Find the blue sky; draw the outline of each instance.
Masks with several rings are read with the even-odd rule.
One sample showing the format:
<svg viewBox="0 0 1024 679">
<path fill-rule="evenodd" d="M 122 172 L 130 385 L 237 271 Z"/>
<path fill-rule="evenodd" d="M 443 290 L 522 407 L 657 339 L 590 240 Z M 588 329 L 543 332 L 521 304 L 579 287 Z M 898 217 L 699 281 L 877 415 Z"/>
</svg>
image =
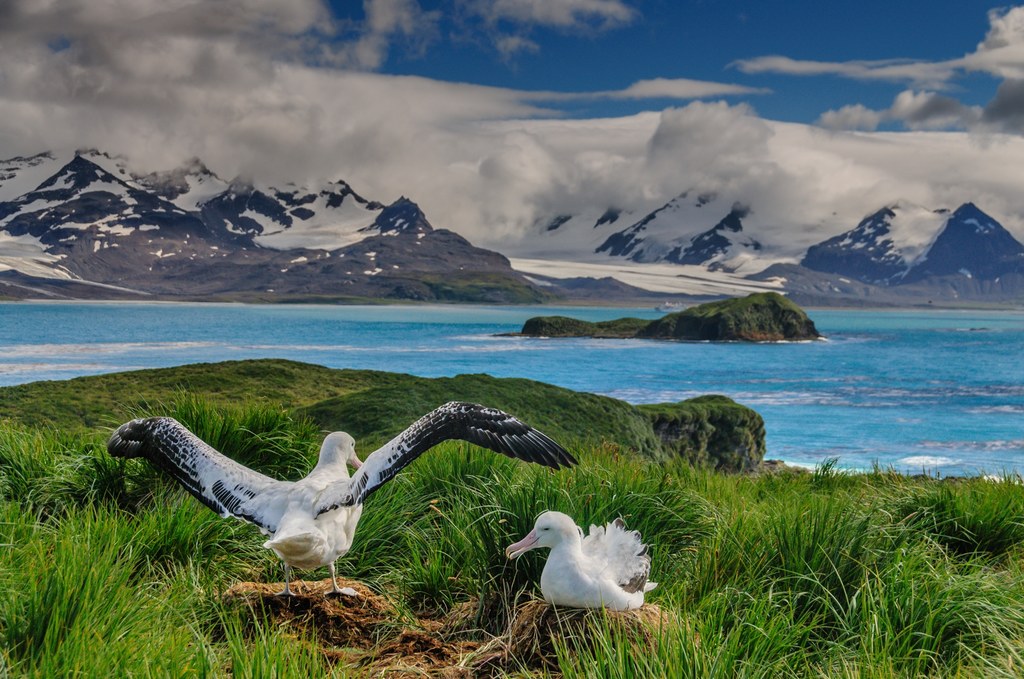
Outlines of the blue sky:
<svg viewBox="0 0 1024 679">
<path fill-rule="evenodd" d="M 934 62 L 958 58 L 974 50 L 989 28 L 988 11 L 1002 6 L 991 2 L 820 2 L 792 1 L 736 2 L 709 0 L 643 0 L 609 3 L 628 9 L 628 19 L 605 21 L 599 12 L 578 12 L 576 24 L 569 26 L 526 20 L 501 20 L 492 24 L 480 17 L 468 16 L 452 1 L 424 0 L 418 4 L 434 17 L 436 28 L 428 38 L 394 45 L 380 71 L 514 89 L 571 92 L 620 90 L 641 79 L 682 78 L 742 85 L 770 93 L 730 96 L 731 100 L 746 100 L 763 116 L 779 120 L 813 123 L 824 111 L 858 103 L 874 109 L 885 109 L 908 84 L 900 81 L 864 81 L 830 75 L 800 77 L 777 73 L 745 73 L 736 62 L 771 55 L 823 62 L 899 59 Z M 629 114 L 641 110 L 659 110 L 675 102 L 665 99 L 623 102 L 591 101 L 559 106 L 567 114 L 579 117 Z M 993 98 L 999 80 L 989 74 L 960 74 L 948 84 L 948 94 L 968 105 L 982 106 Z M 332 2 L 337 18 L 359 23 L 366 21 L 365 7 L 359 2 Z M 497 36 L 523 36 L 535 46 L 504 55 L 495 45 Z"/>
<path fill-rule="evenodd" d="M 1024 238 L 1024 7 L 974 2 L 736 2 L 708 0 L 379 0 L 63 0 L 59 3 L 5 0 L 0 15 L 0 157 L 91 147 L 122 156 L 139 173 L 169 169 L 197 156 L 219 175 L 275 185 L 344 179 L 366 198 L 388 203 L 404 194 L 419 203 L 435 226 L 454 229 L 477 243 L 506 251 L 529 239 L 555 215 L 600 213 L 612 206 L 645 214 L 686 191 L 713 193 L 751 207 L 749 222 L 763 241 L 813 242 L 848 229 L 883 206 L 903 201 L 931 211 L 973 201 Z"/>
</svg>

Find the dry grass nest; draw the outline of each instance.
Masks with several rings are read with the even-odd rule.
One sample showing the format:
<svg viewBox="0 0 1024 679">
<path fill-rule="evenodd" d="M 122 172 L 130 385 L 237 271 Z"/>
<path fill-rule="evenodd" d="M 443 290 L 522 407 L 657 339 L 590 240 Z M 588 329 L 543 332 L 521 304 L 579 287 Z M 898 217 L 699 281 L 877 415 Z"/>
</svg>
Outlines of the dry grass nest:
<svg viewBox="0 0 1024 679">
<path fill-rule="evenodd" d="M 223 594 L 224 603 L 249 607 L 255 620 L 264 616 L 317 640 L 322 650 L 326 666 L 344 665 L 362 676 L 389 677 L 408 674 L 437 677 L 473 677 L 501 675 L 509 671 L 557 671 L 555 644 L 561 642 L 571 648 L 585 646 L 608 626 L 626 643 L 636 646 L 636 653 L 646 653 L 654 646 L 660 628 L 678 623 L 676 616 L 651 603 L 632 611 L 557 609 L 542 601 L 530 600 L 518 607 L 503 634 L 482 642 L 483 632 L 472 623 L 480 611 L 480 601 L 470 601 L 454 606 L 444 618 L 404 618 L 389 600 L 358 582 L 339 578 L 340 587 L 352 587 L 360 596 L 330 595 L 331 581 L 292 582 L 293 597 L 276 596 L 283 584 L 244 582 L 236 584 Z"/>
<path fill-rule="evenodd" d="M 331 579 L 311 582 L 292 582 L 293 597 L 276 596 L 283 587 L 283 583 L 239 582 L 223 594 L 224 603 L 247 606 L 255 612 L 265 611 L 267 616 L 279 621 L 309 630 L 322 645 L 352 648 L 369 648 L 398 625 L 398 615 L 393 605 L 386 599 L 356 581 L 338 578 L 339 587 L 350 587 L 358 593 L 357 597 L 330 594 Z"/>
<path fill-rule="evenodd" d="M 484 644 L 469 660 L 469 665 L 478 671 L 487 668 L 542 670 L 557 670 L 555 643 L 560 642 L 572 648 L 588 647 L 595 637 L 603 636 L 603 629 L 610 628 L 623 642 L 633 645 L 636 653 L 646 653 L 654 648 L 659 632 L 667 627 L 679 624 L 678 616 L 653 604 L 646 604 L 639 609 L 624 611 L 613 611 L 602 609 L 585 609 L 557 608 L 543 601 L 531 600 L 519 606 L 505 633 Z"/>
</svg>

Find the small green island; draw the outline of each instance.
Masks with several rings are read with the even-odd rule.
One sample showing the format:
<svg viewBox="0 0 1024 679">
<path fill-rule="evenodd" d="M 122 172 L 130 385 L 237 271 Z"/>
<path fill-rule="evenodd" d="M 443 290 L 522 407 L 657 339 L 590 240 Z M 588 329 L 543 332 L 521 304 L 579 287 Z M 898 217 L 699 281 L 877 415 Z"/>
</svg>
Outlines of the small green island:
<svg viewBox="0 0 1024 679">
<path fill-rule="evenodd" d="M 622 318 L 608 321 L 590 322 L 563 316 L 544 316 L 531 318 L 526 321 L 519 336 L 558 338 L 577 337 L 633 339 L 632 338 L 700 341 L 734 341 L 765 342 L 814 340 L 822 337 L 804 310 L 789 299 L 776 292 L 763 292 L 737 298 L 716 301 L 695 306 L 679 312 L 675 312 L 653 321 L 636 318 Z"/>
</svg>

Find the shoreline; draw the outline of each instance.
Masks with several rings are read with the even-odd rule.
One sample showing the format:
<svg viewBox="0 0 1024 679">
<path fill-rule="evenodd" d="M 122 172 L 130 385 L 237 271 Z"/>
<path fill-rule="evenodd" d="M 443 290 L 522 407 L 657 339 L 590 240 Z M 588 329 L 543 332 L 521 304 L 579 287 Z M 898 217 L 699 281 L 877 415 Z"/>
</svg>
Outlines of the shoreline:
<svg viewBox="0 0 1024 679">
<path fill-rule="evenodd" d="M 316 302 L 282 300 L 278 301 L 248 301 L 215 299 L 211 300 L 147 299 L 55 299 L 51 297 L 31 298 L 5 298 L 0 295 L 0 305 L 30 304 L 53 305 L 114 305 L 243 306 L 258 307 L 269 306 L 351 308 L 399 307 L 422 308 L 452 308 L 456 307 L 513 309 L 522 308 L 616 309 L 658 312 L 656 306 L 645 303 L 613 303 L 587 300 L 559 301 L 525 304 L 507 304 L 480 302 L 426 301 L 387 299 L 331 302 L 324 301 Z M 902 306 L 893 305 L 875 306 L 853 305 L 800 305 L 808 311 L 888 313 L 893 312 L 993 312 L 1024 313 L 1024 304 L 972 304 L 964 303 L 955 305 L 925 304 Z M 704 302 L 694 301 L 688 306 L 696 306 Z"/>
</svg>

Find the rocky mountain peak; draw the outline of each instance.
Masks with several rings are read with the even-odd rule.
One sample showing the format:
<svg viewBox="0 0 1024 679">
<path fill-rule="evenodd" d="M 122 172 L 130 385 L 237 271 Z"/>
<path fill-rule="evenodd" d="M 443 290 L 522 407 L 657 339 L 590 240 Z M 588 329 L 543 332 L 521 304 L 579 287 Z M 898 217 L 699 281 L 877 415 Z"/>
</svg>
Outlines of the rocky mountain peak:
<svg viewBox="0 0 1024 679">
<path fill-rule="evenodd" d="M 912 282 L 934 276 L 960 276 L 985 280 L 992 280 L 1008 273 L 1024 273 L 1024 246 L 1018 241 L 998 222 L 972 203 L 965 203 L 956 209 L 950 216 L 927 252 L 906 274 L 903 281 Z"/>
<path fill-rule="evenodd" d="M 434 230 L 423 212 L 416 203 L 404 196 L 403 196 L 383 209 L 374 221 L 375 222 L 364 230 L 376 230 L 383 234 L 416 233 L 426 233 Z"/>
<path fill-rule="evenodd" d="M 722 270 L 730 268 L 725 261 L 739 254 L 741 250 L 759 251 L 763 246 L 755 239 L 738 237 L 743 231 L 742 220 L 750 214 L 750 208 L 740 203 L 734 203 L 729 213 L 710 229 L 691 238 L 687 244 L 680 244 L 668 253 L 666 260 L 677 264 L 700 265 L 707 265 L 713 270 Z"/>
</svg>

